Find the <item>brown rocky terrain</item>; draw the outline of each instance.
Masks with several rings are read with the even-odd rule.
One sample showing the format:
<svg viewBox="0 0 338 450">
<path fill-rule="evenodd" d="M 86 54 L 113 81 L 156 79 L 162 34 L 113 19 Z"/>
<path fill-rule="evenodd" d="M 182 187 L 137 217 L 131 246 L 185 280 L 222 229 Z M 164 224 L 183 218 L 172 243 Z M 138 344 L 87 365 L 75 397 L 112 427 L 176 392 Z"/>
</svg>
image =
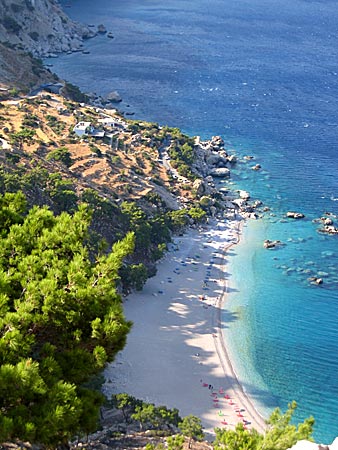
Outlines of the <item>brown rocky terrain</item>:
<svg viewBox="0 0 338 450">
<path fill-rule="evenodd" d="M 10 155 L 16 154 L 27 170 L 38 163 L 49 170 L 56 170 L 67 178 L 76 180 L 76 187 L 78 194 L 87 187 L 98 188 L 112 198 L 123 200 L 140 200 L 152 191 L 163 197 L 164 202 L 176 205 L 176 198 L 169 192 L 176 183 L 183 196 L 191 197 L 191 192 L 169 178 L 166 170 L 158 160 L 158 144 L 155 138 L 148 137 L 149 130 L 154 131 L 153 124 L 141 123 L 139 132 L 132 131 L 129 126 L 132 122 L 122 118 L 111 110 L 97 108 L 69 101 L 60 96 L 44 93 L 34 98 L 21 98 L 1 102 L 0 112 L 1 136 L 8 151 L 0 153 L 1 163 L 9 168 Z M 61 163 L 48 161 L 48 155 L 52 150 L 65 145 L 70 153 L 71 163 L 68 167 Z M 90 134 L 79 137 L 74 133 L 74 126 L 80 121 L 87 121 L 97 131 L 105 131 L 105 137 L 96 137 Z M 13 141 L 13 134 L 27 128 L 33 131 L 33 137 L 18 143 Z M 108 122 L 115 119 L 120 126 L 113 126 L 103 123 L 104 118 Z"/>
</svg>

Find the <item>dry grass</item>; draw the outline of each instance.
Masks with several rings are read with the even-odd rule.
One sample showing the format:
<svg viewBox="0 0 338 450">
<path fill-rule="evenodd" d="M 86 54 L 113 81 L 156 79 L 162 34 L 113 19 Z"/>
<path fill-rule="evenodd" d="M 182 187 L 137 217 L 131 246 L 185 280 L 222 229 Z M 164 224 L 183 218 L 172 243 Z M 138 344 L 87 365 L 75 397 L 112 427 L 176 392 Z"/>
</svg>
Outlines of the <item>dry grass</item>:
<svg viewBox="0 0 338 450">
<path fill-rule="evenodd" d="M 122 130 L 115 136 L 122 143 L 121 148 L 117 149 L 99 139 L 88 138 L 82 139 L 76 138 L 72 131 L 76 123 L 81 120 L 87 120 L 95 124 L 102 115 L 103 110 L 97 111 L 93 108 L 76 104 L 70 105 L 60 96 L 43 94 L 33 99 L 23 99 L 16 101 L 3 101 L 0 113 L 4 118 L 1 122 L 1 136 L 9 142 L 12 134 L 18 132 L 23 128 L 25 119 L 34 117 L 39 126 L 32 128 L 36 133 L 31 143 L 22 143 L 21 161 L 25 164 L 25 159 L 28 154 L 33 158 L 38 158 L 41 165 L 49 152 L 59 147 L 67 147 L 71 155 L 73 165 L 67 169 L 58 163 L 56 169 L 66 177 L 77 177 L 77 183 L 89 182 L 92 187 L 101 187 L 118 195 L 121 199 L 138 200 L 153 190 L 163 196 L 170 196 L 169 192 L 165 193 L 158 187 L 159 183 L 167 190 L 171 186 L 179 190 L 181 195 L 190 198 L 190 193 L 181 189 L 179 183 L 169 179 L 166 170 L 158 161 L 158 153 L 157 149 L 148 145 L 149 138 L 135 139 L 131 132 Z M 49 119 L 54 116 L 54 122 Z"/>
</svg>

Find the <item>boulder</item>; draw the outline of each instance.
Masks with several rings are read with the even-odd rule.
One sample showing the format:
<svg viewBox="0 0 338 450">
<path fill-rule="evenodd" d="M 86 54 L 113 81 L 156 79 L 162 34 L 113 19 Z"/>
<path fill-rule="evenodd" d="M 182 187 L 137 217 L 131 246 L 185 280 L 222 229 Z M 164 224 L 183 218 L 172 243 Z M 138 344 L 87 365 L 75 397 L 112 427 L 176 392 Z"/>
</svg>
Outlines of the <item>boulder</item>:
<svg viewBox="0 0 338 450">
<path fill-rule="evenodd" d="M 205 193 L 206 189 L 204 182 L 200 179 L 196 179 L 193 183 L 193 188 L 199 196 L 203 195 Z"/>
<path fill-rule="evenodd" d="M 117 103 L 122 101 L 122 99 L 118 93 L 119 92 L 113 91 L 109 93 L 105 98 L 106 101 L 109 102 L 113 103 Z"/>
<path fill-rule="evenodd" d="M 245 200 L 240 198 L 239 199 L 235 199 L 231 201 L 232 205 L 234 205 L 239 208 L 242 208 L 244 206 L 245 202 Z"/>
<path fill-rule="evenodd" d="M 256 164 L 256 165 L 252 167 L 252 171 L 253 170 L 257 171 L 261 169 L 261 165 L 260 164 Z"/>
<path fill-rule="evenodd" d="M 242 190 L 239 190 L 239 194 L 241 199 L 248 200 L 250 198 L 250 194 L 246 191 Z"/>
<path fill-rule="evenodd" d="M 98 33 L 103 34 L 105 34 L 107 31 L 106 27 L 102 24 L 101 24 L 99 25 L 98 25 L 97 29 Z"/>
<path fill-rule="evenodd" d="M 209 175 L 211 175 L 215 177 L 230 177 L 230 170 L 227 168 L 214 168 L 209 171 Z"/>
<path fill-rule="evenodd" d="M 324 226 L 324 229 L 320 230 L 320 231 L 330 234 L 338 234 L 338 228 L 337 228 L 332 225 L 327 225 L 329 226 Z"/>
<path fill-rule="evenodd" d="M 307 279 L 309 280 L 311 284 L 318 285 L 323 284 L 323 279 L 319 277 L 311 277 Z"/>
<path fill-rule="evenodd" d="M 273 241 L 269 240 L 265 240 L 263 244 L 264 248 L 268 249 L 275 248 L 275 247 L 283 245 L 283 243 L 279 240 L 275 240 Z"/>
<path fill-rule="evenodd" d="M 205 161 L 208 165 L 209 166 L 217 166 L 219 162 L 221 159 L 218 153 L 214 152 L 211 152 L 207 157 L 206 155 Z"/>
<path fill-rule="evenodd" d="M 333 222 L 331 218 L 326 218 L 325 217 L 321 218 L 321 219 L 326 226 L 333 225 Z"/>
<path fill-rule="evenodd" d="M 286 216 L 289 218 L 298 219 L 304 218 L 306 216 L 302 213 L 292 211 L 288 211 L 290 212 L 287 212 Z"/>
<path fill-rule="evenodd" d="M 233 164 L 237 162 L 237 157 L 235 155 L 232 155 L 228 156 L 228 162 L 231 164 Z"/>
</svg>

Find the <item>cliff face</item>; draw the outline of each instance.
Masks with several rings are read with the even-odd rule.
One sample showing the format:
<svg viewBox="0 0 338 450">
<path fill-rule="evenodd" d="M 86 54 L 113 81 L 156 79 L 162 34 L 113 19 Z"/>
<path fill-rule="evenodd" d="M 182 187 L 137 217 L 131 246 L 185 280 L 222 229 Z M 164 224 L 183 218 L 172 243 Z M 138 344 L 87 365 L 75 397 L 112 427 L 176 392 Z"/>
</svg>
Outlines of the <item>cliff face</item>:
<svg viewBox="0 0 338 450">
<path fill-rule="evenodd" d="M 55 81 L 53 74 L 41 66 L 38 62 L 22 51 L 11 49 L 0 43 L 0 88 L 11 88 L 13 87 L 25 90 L 45 82 Z"/>
<path fill-rule="evenodd" d="M 53 79 L 52 74 L 37 64 L 27 53 L 40 57 L 53 53 L 64 52 L 80 48 L 83 38 L 92 37 L 94 33 L 85 26 L 74 22 L 64 13 L 56 0 L 0 0 L 0 87 L 18 87 L 27 89 L 39 84 Z"/>
<path fill-rule="evenodd" d="M 81 44 L 82 39 L 92 35 L 88 28 L 73 21 L 67 17 L 55 0 L 1 0 L 0 7 L 0 41 L 21 50 L 29 51 L 35 56 L 42 56 L 52 52 L 63 52 L 78 48 Z"/>
</svg>

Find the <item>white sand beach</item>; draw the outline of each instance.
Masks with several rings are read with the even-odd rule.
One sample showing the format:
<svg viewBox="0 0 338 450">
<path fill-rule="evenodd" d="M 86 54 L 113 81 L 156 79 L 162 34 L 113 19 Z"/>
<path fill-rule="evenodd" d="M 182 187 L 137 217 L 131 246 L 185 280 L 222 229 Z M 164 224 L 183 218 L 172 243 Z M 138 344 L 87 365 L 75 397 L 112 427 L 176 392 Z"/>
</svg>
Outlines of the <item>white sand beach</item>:
<svg viewBox="0 0 338 450">
<path fill-rule="evenodd" d="M 222 333 L 221 314 L 221 306 L 226 300 L 226 284 L 224 257 L 228 248 L 238 241 L 240 223 L 238 221 L 226 222 L 215 222 L 199 230 L 190 230 L 183 236 L 176 238 L 165 258 L 159 264 L 156 276 L 148 280 L 142 292 L 131 294 L 124 302 L 126 317 L 134 322 L 125 348 L 105 371 L 105 383 L 102 390 L 108 398 L 113 393 L 126 392 L 136 397 L 155 404 L 178 408 L 182 417 L 191 414 L 200 417 L 206 433 L 212 434 L 215 427 L 226 427 L 233 428 L 241 420 L 248 428 L 253 427 L 260 431 L 264 429 L 265 423 L 237 381 L 227 354 Z"/>
</svg>

